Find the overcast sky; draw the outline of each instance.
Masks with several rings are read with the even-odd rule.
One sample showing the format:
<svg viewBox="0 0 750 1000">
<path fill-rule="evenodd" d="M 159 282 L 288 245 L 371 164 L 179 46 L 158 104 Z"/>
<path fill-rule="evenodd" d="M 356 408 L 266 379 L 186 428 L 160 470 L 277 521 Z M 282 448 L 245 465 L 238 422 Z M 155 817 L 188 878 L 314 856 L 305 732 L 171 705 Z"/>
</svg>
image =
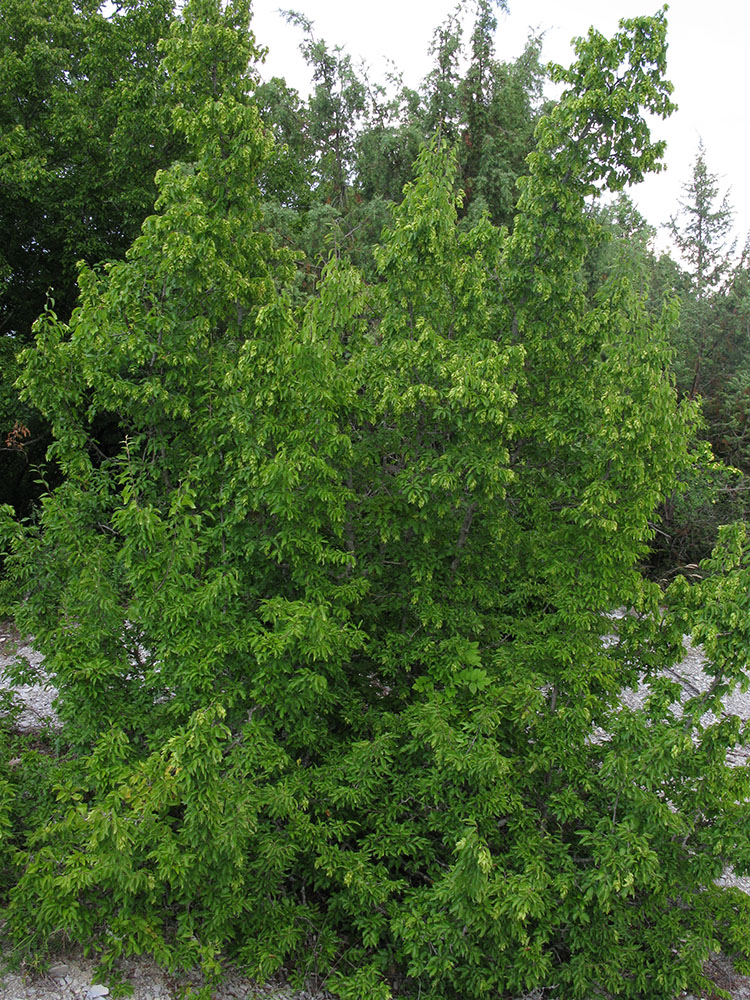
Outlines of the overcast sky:
<svg viewBox="0 0 750 1000">
<path fill-rule="evenodd" d="M 678 207 L 682 184 L 688 181 L 700 138 L 704 142 L 709 171 L 718 174 L 722 193 L 730 188 L 730 201 L 735 209 L 735 228 L 740 246 L 750 229 L 750 120 L 747 57 L 750 44 L 750 3 L 746 0 L 673 0 L 668 13 L 669 31 L 668 75 L 676 87 L 673 98 L 680 108 L 667 122 L 657 121 L 654 135 L 667 139 L 666 172 L 652 177 L 631 194 L 642 212 L 654 226 L 661 226 Z M 314 22 L 316 35 L 332 45 L 342 45 L 354 59 L 364 58 L 374 80 L 386 74 L 388 58 L 402 71 L 407 85 L 416 86 L 430 68 L 428 49 L 434 29 L 455 6 L 455 0 L 381 0 L 377 3 L 359 3 L 345 0 L 283 0 Z M 571 38 L 585 34 L 591 25 L 608 35 L 616 30 L 619 18 L 654 13 L 658 8 L 657 0 L 522 0 L 509 0 L 510 15 L 500 14 L 495 46 L 500 59 L 514 59 L 522 50 L 530 29 L 544 32 L 543 59 L 568 64 L 572 59 Z M 280 17 L 278 0 L 254 0 L 254 28 L 258 41 L 270 50 L 262 76 L 280 75 L 304 94 L 309 86 L 309 75 L 297 48 L 302 35 Z"/>
</svg>

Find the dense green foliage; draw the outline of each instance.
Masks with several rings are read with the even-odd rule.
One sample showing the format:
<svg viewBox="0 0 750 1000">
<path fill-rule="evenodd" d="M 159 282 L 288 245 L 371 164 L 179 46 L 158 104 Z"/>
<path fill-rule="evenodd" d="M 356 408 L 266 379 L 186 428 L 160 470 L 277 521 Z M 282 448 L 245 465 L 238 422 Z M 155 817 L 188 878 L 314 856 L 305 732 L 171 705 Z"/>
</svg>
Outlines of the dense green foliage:
<svg viewBox="0 0 750 1000">
<path fill-rule="evenodd" d="M 31 326 L 51 294 L 57 316 L 67 321 L 76 299 L 76 263 L 121 258 L 153 204 L 153 172 L 180 154 L 182 137 L 170 127 L 169 98 L 156 49 L 173 16 L 171 4 L 129 3 L 104 15 L 101 5 L 52 5 L 42 11 L 33 0 L 1 0 L 0 60 L 7 85 L 0 107 L 1 218 L 11 237 L 2 251 L 0 302 L 0 498 L 26 516 L 46 486 L 59 482 L 57 465 L 44 457 L 50 441 L 50 426 L 34 407 L 18 398 L 18 348 L 29 342 Z M 276 152 L 259 174 L 264 229 L 298 254 L 296 279 L 288 290 L 296 306 L 313 295 L 330 250 L 353 262 L 371 284 L 379 281 L 373 253 L 408 180 L 420 147 L 437 132 L 455 147 L 461 223 L 467 229 L 488 212 L 494 224 L 513 226 L 518 181 L 534 143 L 534 131 L 543 109 L 540 40 L 531 37 L 524 53 L 512 63 L 498 62 L 494 53 L 498 0 L 462 3 L 433 34 L 433 66 L 417 91 L 406 87 L 395 69 L 384 84 L 375 82 L 340 48 L 330 49 L 304 14 L 285 12 L 310 68 L 312 93 L 304 100 L 278 77 L 259 84 L 253 93 L 265 127 L 276 141 Z M 682 316 L 670 337 L 679 392 L 701 400 L 706 425 L 702 433 L 721 463 L 732 463 L 748 473 L 748 287 L 746 254 L 738 260 L 723 243 L 731 211 L 708 170 L 701 147 L 680 213 L 670 222 L 687 270 L 650 249 L 654 234 L 622 195 L 617 207 L 594 208 L 607 238 L 591 242 L 585 267 L 591 295 L 616 267 L 646 296 L 652 316 L 658 313 L 665 296 L 679 296 Z M 680 489 L 664 504 L 648 562 L 652 574 L 669 576 L 709 554 L 720 524 L 746 513 L 747 482 L 706 459 L 682 473 Z M 121 431 L 109 416 L 101 417 L 96 437 L 104 455 L 116 450 Z"/>
<path fill-rule="evenodd" d="M 0 502 L 11 502 L 25 514 L 35 493 L 33 465 L 42 462 L 49 441 L 48 427 L 34 408 L 20 402 L 12 386 L 19 373 L 15 353 L 32 340 L 31 328 L 50 295 L 60 316 L 68 319 L 77 298 L 76 273 L 78 260 L 93 262 L 123 256 L 155 201 L 154 173 L 181 153 L 171 129 L 157 46 L 172 16 L 172 0 L 132 0 L 105 17 L 100 2 L 77 3 L 72 0 L 1 0 L 0 5 L 0 209 L 0 397 Z"/>
<path fill-rule="evenodd" d="M 109 19 L 102 14 L 98 3 L 77 4 L 67 0 L 43 0 L 32 5 L 24 0 L 3 0 L 0 42 L 0 72 L 4 82 L 0 103 L 0 218 L 4 237 L 0 260 L 4 291 L 0 304 L 0 333 L 28 338 L 32 323 L 43 309 L 48 291 L 56 298 L 61 315 L 68 317 L 77 297 L 74 285 L 77 259 L 97 260 L 124 255 L 155 199 L 154 172 L 174 157 L 176 147 L 169 148 L 168 111 L 163 93 L 156 44 L 173 14 L 169 2 L 123 4 Z"/>
<path fill-rule="evenodd" d="M 0 500 L 26 515 L 41 492 L 36 480 L 41 466 L 48 481 L 57 482 L 57 466 L 45 461 L 50 426 L 31 405 L 18 399 L 16 353 L 31 340 L 31 326 L 51 295 L 57 315 L 67 321 L 76 301 L 76 264 L 122 258 L 156 197 L 153 173 L 181 155 L 182 139 L 170 126 L 169 97 L 157 50 L 173 16 L 172 0 L 125 3 L 106 16 L 102 4 L 51 3 L 41 9 L 36 0 L 0 0 L 0 67 L 6 86 L 0 104 L 0 219 L 9 238 L 0 252 Z M 305 102 L 279 78 L 258 85 L 255 96 L 265 126 L 277 141 L 276 155 L 265 164 L 259 182 L 263 196 L 264 226 L 301 256 L 293 297 L 304 302 L 316 285 L 324 258 L 333 246 L 374 277 L 373 251 L 393 203 L 399 201 L 420 147 L 439 123 L 435 117 L 437 68 L 450 52 L 450 79 L 460 84 L 460 95 L 449 100 L 451 120 L 443 125 L 446 134 L 462 136 L 459 173 L 475 216 L 487 208 L 495 221 L 511 222 L 516 181 L 532 146 L 542 79 L 538 45 L 532 42 L 517 63 L 506 65 L 493 58 L 493 3 L 477 0 L 477 22 L 465 81 L 460 80 L 461 28 L 455 17 L 435 33 L 436 69 L 416 93 L 394 78 L 390 88 L 371 84 L 342 50 L 331 50 L 303 16 L 289 12 L 289 20 L 303 32 L 302 50 L 311 68 L 313 94 Z M 118 430 L 105 420 L 98 431 L 105 452 Z"/>
<path fill-rule="evenodd" d="M 70 939 L 95 946 L 107 962 L 145 951 L 169 968 L 198 963 L 213 976 L 224 954 L 262 980 L 282 969 L 320 976 L 341 1000 L 481 1000 L 548 986 L 561 998 L 597 996 L 672 1000 L 682 988 L 704 988 L 703 961 L 717 947 L 750 959 L 750 902 L 741 893 L 714 885 L 728 863 L 750 872 L 747 769 L 726 767 L 726 751 L 743 738 L 741 721 L 718 710 L 722 694 L 744 680 L 750 637 L 750 572 L 742 527 L 727 529 L 702 581 L 661 590 L 638 572 L 652 542 L 652 517 L 689 466 L 696 405 L 678 398 L 667 362 L 676 309 L 654 309 L 624 263 L 586 275 L 604 226 L 587 202 L 658 169 L 664 145 L 651 139 L 646 117 L 669 114 L 664 15 L 625 21 L 611 41 L 593 31 L 577 44 L 575 65 L 553 70 L 565 93 L 538 125 L 511 230 L 463 209 L 457 179 L 465 162 L 440 131 L 418 154 L 413 177 L 362 268 L 340 247 L 329 254 L 320 281 L 302 294 L 293 255 L 279 246 L 260 207 L 307 211 L 302 193 L 282 197 L 266 106 L 283 135 L 285 88 L 267 84 L 257 105 L 251 66 L 258 54 L 245 1 L 191 0 L 161 45 L 163 74 L 182 157 L 157 175 L 158 201 L 123 260 L 78 270 L 79 304 L 68 319 L 48 307 L 23 358 L 22 397 L 50 421 L 62 483 L 43 497 L 36 520 L 21 523 L 4 507 L 5 605 L 38 646 L 59 692 L 60 747 L 52 767 L 36 756 L 0 767 L 0 825 L 5 827 L 4 933 L 18 948 L 38 951 Z M 683 633 L 704 643 L 713 684 L 677 711 L 678 685 L 660 675 L 681 658 Z M 323 156 L 310 162 L 312 185 L 330 183 L 331 207 L 345 213 L 346 170 Z M 620 691 L 644 678 L 650 686 L 642 709 L 620 708 Z M 115 447 L 99 440 L 104 419 L 120 429 Z"/>
</svg>

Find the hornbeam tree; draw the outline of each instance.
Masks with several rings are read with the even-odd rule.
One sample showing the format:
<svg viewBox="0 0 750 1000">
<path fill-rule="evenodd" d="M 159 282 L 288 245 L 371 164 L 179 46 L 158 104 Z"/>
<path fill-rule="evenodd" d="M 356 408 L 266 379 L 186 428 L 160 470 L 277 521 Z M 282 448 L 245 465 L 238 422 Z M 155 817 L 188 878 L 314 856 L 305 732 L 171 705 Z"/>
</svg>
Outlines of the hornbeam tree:
<svg viewBox="0 0 750 1000">
<path fill-rule="evenodd" d="M 259 227 L 256 176 L 272 153 L 252 103 L 247 65 L 256 53 L 243 1 L 190 0 L 163 49 L 188 158 L 159 176 L 160 200 L 124 262 L 80 275 L 80 305 L 67 325 L 47 310 L 25 363 L 24 392 L 51 419 L 65 482 L 46 497 L 36 524 L 17 524 L 6 512 L 6 599 L 21 628 L 34 635 L 59 694 L 61 761 L 34 809 L 17 766 L 0 771 L 0 824 L 14 832 L 5 852 L 16 883 L 7 891 L 4 932 L 17 946 L 41 950 L 63 937 L 97 948 L 106 964 L 145 950 L 170 969 L 198 963 L 213 976 L 226 955 L 261 980 L 280 972 L 317 976 L 341 1000 L 497 998 L 544 986 L 560 997 L 674 998 L 681 989 L 708 989 L 703 961 L 720 946 L 739 959 L 750 956 L 750 905 L 742 893 L 715 885 L 727 865 L 750 872 L 747 769 L 726 767 L 727 750 L 742 739 L 742 723 L 722 712 L 721 696 L 743 680 L 750 643 L 750 577 L 741 527 L 728 529 L 701 582 L 660 591 L 637 572 L 650 540 L 650 514 L 686 464 L 694 411 L 678 402 L 665 362 L 672 306 L 654 323 L 625 276 L 614 277 L 588 302 L 580 270 L 595 224 L 585 199 L 656 170 L 664 146 L 651 140 L 645 116 L 669 114 L 664 15 L 625 21 L 611 41 L 594 32 L 577 43 L 575 65 L 557 73 L 566 91 L 539 128 L 512 235 L 485 220 L 459 227 L 454 155 L 439 138 L 424 150 L 377 253 L 378 281 L 369 287 L 355 268 L 332 255 L 315 296 L 298 315 L 283 296 L 290 269 Z M 681 657 L 685 632 L 704 644 L 711 687 L 680 705 L 679 685 L 662 674 Z M 104 457 L 90 430 L 101 413 L 115 414 L 124 438 L 116 456 Z M 643 684 L 641 708 L 621 706 L 621 690 Z"/>
</svg>

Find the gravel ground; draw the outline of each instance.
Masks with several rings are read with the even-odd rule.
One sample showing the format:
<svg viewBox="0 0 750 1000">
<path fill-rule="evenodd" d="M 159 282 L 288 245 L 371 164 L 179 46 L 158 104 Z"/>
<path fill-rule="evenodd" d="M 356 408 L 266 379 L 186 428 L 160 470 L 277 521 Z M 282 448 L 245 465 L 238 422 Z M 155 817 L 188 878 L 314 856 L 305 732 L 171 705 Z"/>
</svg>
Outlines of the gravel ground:
<svg viewBox="0 0 750 1000">
<path fill-rule="evenodd" d="M 6 973 L 0 983 L 0 1000 L 102 1000 L 111 996 L 110 989 L 102 982 L 94 978 L 95 961 L 84 958 L 79 951 L 72 951 L 52 961 L 46 974 Z M 185 996 L 191 987 L 197 989 L 200 985 L 200 979 L 187 976 L 178 978 L 166 974 L 147 958 L 123 960 L 120 969 L 121 980 L 132 988 L 131 1000 L 176 1000 Z M 324 990 L 294 991 L 272 983 L 261 987 L 231 970 L 227 969 L 221 987 L 213 992 L 214 1000 L 325 1000 L 332 996 Z"/>
<path fill-rule="evenodd" d="M 44 976 L 27 970 L 4 974 L 0 981 L 0 1000 L 101 1000 L 110 996 L 108 986 L 94 980 L 95 962 L 82 956 L 80 952 L 72 950 L 56 958 Z M 164 973 L 148 959 L 140 958 L 122 962 L 121 977 L 131 987 L 133 1000 L 181 1000 L 187 987 L 200 985 L 198 980 L 176 979 Z M 327 1000 L 332 996 L 320 987 L 296 992 L 278 984 L 259 986 L 228 968 L 224 981 L 212 995 L 215 1000 Z M 17 726 L 24 731 L 32 731 L 50 723 L 55 725 L 57 721 L 52 703 L 56 693 L 50 684 L 17 685 L 15 690 L 24 707 Z M 2 668 L 19 657 L 27 659 L 43 680 L 43 658 L 31 645 L 23 644 L 10 622 L 0 622 L 0 691 L 9 685 Z M 669 674 L 683 686 L 687 697 L 708 689 L 710 679 L 703 670 L 704 659 L 700 649 L 686 643 L 684 660 Z M 750 1000 L 750 978 L 737 974 L 726 958 L 716 955 L 707 964 L 706 972 L 713 981 L 729 992 L 733 1000 Z M 750 693 L 735 692 L 725 700 L 726 711 L 750 720 Z M 750 878 L 738 878 L 728 869 L 720 883 L 735 886 L 750 894 Z M 750 746 L 737 746 L 730 754 L 730 762 L 737 767 L 750 759 Z M 641 691 L 623 691 L 623 701 L 633 706 L 640 704 L 646 693 Z M 680 1000 L 714 1000 L 713 996 L 697 997 L 685 994 Z M 539 994 L 531 994 L 523 1000 L 543 1000 Z"/>
</svg>

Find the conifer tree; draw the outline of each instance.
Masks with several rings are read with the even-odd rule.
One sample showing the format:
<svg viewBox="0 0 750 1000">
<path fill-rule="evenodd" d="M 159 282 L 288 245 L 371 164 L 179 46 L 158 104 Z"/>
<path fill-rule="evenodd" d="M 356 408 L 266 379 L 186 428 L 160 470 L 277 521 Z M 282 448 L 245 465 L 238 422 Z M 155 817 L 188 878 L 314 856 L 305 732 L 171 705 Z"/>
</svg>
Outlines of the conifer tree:
<svg viewBox="0 0 750 1000">
<path fill-rule="evenodd" d="M 684 186 L 685 200 L 680 202 L 681 210 L 678 216 L 671 216 L 669 230 L 678 250 L 688 266 L 693 279 L 697 298 L 701 301 L 720 284 L 729 267 L 729 252 L 728 239 L 731 229 L 733 212 L 726 192 L 718 205 L 717 200 L 719 192 L 717 175 L 708 172 L 705 150 L 701 141 L 693 164 L 692 177 Z"/>
<path fill-rule="evenodd" d="M 678 345 L 677 369 L 680 388 L 692 398 L 698 395 L 716 396 L 720 387 L 711 384 L 720 366 L 727 339 L 726 332 L 711 306 L 721 297 L 722 287 L 731 271 L 733 247 L 728 245 L 733 213 L 726 193 L 718 203 L 718 177 L 708 171 L 704 147 L 701 143 L 693 165 L 691 180 L 684 185 L 685 196 L 679 215 L 671 217 L 669 229 L 676 247 L 686 264 L 690 278 L 690 294 L 685 297 Z"/>
</svg>

